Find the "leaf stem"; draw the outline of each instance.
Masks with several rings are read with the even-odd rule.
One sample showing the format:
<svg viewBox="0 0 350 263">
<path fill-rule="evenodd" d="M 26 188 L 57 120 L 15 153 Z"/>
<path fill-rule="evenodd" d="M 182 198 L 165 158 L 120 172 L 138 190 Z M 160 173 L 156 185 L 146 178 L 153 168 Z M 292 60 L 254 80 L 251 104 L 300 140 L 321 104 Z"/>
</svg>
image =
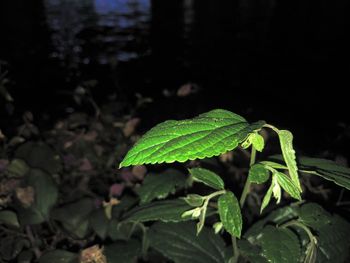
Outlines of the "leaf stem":
<svg viewBox="0 0 350 263">
<path fill-rule="evenodd" d="M 239 250 L 237 245 L 237 241 L 235 236 L 231 236 L 233 251 L 232 263 L 237 263 L 239 258 L 239 253 L 240 255 Z"/>
<path fill-rule="evenodd" d="M 243 208 L 246 198 L 250 190 L 251 182 L 247 179 L 244 186 L 240 200 L 240 204 L 241 208 Z M 252 145 L 252 149 L 250 159 L 250 167 L 255 163 L 256 159 L 256 150 Z"/>
<path fill-rule="evenodd" d="M 285 228 L 291 226 L 295 226 L 300 228 L 304 230 L 307 234 L 309 238 L 310 242 L 315 242 L 313 243 L 317 244 L 317 239 L 312 233 L 309 228 L 300 222 L 296 220 L 291 220 L 279 226 Z"/>
</svg>

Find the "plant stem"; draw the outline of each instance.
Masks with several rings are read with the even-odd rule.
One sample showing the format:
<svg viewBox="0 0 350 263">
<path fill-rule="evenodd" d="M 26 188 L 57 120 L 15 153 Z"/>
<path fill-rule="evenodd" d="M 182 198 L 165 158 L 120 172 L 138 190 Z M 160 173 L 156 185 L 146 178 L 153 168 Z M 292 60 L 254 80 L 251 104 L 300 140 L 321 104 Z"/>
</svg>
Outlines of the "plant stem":
<svg viewBox="0 0 350 263">
<path fill-rule="evenodd" d="M 250 186 L 251 184 L 248 179 L 247 179 L 245 183 L 244 187 L 240 200 L 240 204 L 241 208 L 243 208 L 246 198 L 250 190 Z M 250 167 L 255 163 L 256 159 L 256 150 L 252 145 L 252 148 L 250 160 Z"/>
<path fill-rule="evenodd" d="M 296 220 L 291 220 L 279 226 L 285 228 L 291 226 L 296 226 L 304 230 L 307 234 L 309 238 L 310 242 L 318 243 L 316 238 L 312 233 L 309 228 L 300 222 L 299 222 Z"/>
<path fill-rule="evenodd" d="M 240 200 L 240 207 L 243 208 L 245 201 L 250 190 L 251 183 L 250 182 L 247 177 Z M 238 262 L 240 252 L 237 246 L 237 240 L 235 236 L 231 236 L 232 242 L 233 251 L 233 255 L 232 262 L 234 263 Z M 256 150 L 253 145 L 252 148 L 250 157 L 250 161 L 249 165 L 250 167 L 255 164 L 256 158 Z"/>
</svg>

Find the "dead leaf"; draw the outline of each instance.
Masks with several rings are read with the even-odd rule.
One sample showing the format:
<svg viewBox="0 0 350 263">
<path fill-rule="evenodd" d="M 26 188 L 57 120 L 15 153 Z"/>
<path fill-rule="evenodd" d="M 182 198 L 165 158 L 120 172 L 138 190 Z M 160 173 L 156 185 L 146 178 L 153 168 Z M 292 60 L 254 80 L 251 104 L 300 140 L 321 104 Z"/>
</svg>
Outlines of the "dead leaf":
<svg viewBox="0 0 350 263">
<path fill-rule="evenodd" d="M 142 165 L 136 165 L 138 166 L 133 166 L 132 169 L 132 174 L 139 180 L 143 180 L 144 177 L 147 172 L 147 170 L 146 166 Z"/>
<path fill-rule="evenodd" d="M 34 202 L 34 198 L 35 192 L 33 187 L 29 186 L 23 188 L 19 187 L 15 189 L 17 199 L 19 200 L 23 207 L 27 208 L 31 206 Z"/>
<path fill-rule="evenodd" d="M 107 263 L 107 260 L 104 254 L 103 253 L 103 248 L 101 248 L 97 245 L 94 245 L 94 246 L 87 248 L 81 251 L 80 258 L 80 263 Z"/>
<path fill-rule="evenodd" d="M 124 127 L 123 130 L 124 136 L 127 137 L 131 136 L 135 131 L 136 128 L 140 121 L 140 118 L 133 118 L 128 121 L 127 122 Z"/>
</svg>

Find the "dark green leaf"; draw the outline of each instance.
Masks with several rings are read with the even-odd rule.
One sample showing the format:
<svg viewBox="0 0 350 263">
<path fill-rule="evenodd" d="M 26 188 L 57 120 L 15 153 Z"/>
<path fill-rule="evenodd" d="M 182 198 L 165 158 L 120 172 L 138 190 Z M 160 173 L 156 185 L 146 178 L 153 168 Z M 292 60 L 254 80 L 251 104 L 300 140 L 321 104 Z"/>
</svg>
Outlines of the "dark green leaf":
<svg viewBox="0 0 350 263">
<path fill-rule="evenodd" d="M 261 255 L 262 252 L 260 247 L 252 244 L 247 240 L 243 239 L 239 239 L 237 243 L 241 256 L 242 256 L 250 261 L 248 262 L 259 263 L 266 263 L 268 262 L 266 258 Z"/>
<path fill-rule="evenodd" d="M 220 196 L 218 200 L 218 208 L 220 219 L 226 231 L 230 233 L 230 234 L 239 238 L 240 238 L 241 234 L 242 226 L 242 218 L 240 206 L 238 201 L 234 194 L 231 192 L 226 192 L 226 193 Z"/>
<path fill-rule="evenodd" d="M 110 221 L 106 216 L 104 209 L 101 208 L 96 210 L 91 213 L 89 218 L 90 218 L 89 222 L 91 227 L 95 232 L 101 239 L 105 239 L 106 236 L 109 228 Z"/>
<path fill-rule="evenodd" d="M 266 182 L 269 179 L 270 173 L 265 167 L 264 165 L 260 164 L 256 164 L 250 167 L 249 173 L 248 180 L 253 183 L 261 184 Z"/>
<path fill-rule="evenodd" d="M 301 254 L 299 241 L 297 235 L 288 229 L 277 228 L 268 225 L 262 230 L 260 238 L 257 240 L 262 248 L 262 254 L 269 262 L 284 263 L 294 263 L 299 261 Z"/>
<path fill-rule="evenodd" d="M 337 184 L 350 190 L 350 168 L 339 165 L 333 161 L 324 159 L 303 157 L 298 160 L 299 169 L 314 172 L 316 172 L 313 174 L 323 177 L 324 179 L 332 181 Z"/>
<path fill-rule="evenodd" d="M 181 173 L 173 169 L 170 169 L 161 174 L 150 174 L 146 176 L 141 187 L 137 190 L 138 196 L 139 194 L 141 200 L 141 204 L 148 203 L 155 199 L 162 199 L 166 198 L 169 194 L 174 193 L 178 189 L 186 187 L 186 183 L 187 177 Z"/>
<path fill-rule="evenodd" d="M 51 174 L 58 173 L 62 168 L 60 159 L 58 155 L 54 153 L 52 149 L 48 145 L 41 142 L 27 142 L 19 147 L 15 153 L 15 157 L 24 160 L 32 168 L 38 168 L 43 170 Z"/>
<path fill-rule="evenodd" d="M 180 223 L 157 223 L 152 226 L 149 232 L 150 245 L 154 249 L 161 253 L 168 258 L 176 263 L 222 263 L 227 262 L 228 256 L 228 252 L 224 242 L 219 235 L 215 235 L 213 231 L 204 227 L 201 233 L 197 237 L 195 224 L 192 222 L 184 222 Z"/>
<path fill-rule="evenodd" d="M 29 172 L 30 168 L 26 163 L 26 162 L 20 159 L 13 159 L 7 167 L 6 170 L 6 175 L 9 177 L 22 177 Z"/>
<path fill-rule="evenodd" d="M 27 186 L 34 188 L 34 193 L 35 199 L 33 204 L 29 208 L 19 207 L 18 208 L 19 217 L 21 224 L 39 224 L 47 220 L 48 220 L 51 209 L 56 204 L 58 196 L 58 189 L 51 176 L 41 170 L 37 169 L 31 169 L 27 175 Z"/>
<path fill-rule="evenodd" d="M 137 262 L 137 258 L 142 255 L 141 254 L 141 244 L 138 240 L 132 239 L 125 242 L 120 241 L 106 246 L 104 250 L 104 254 L 106 255 L 107 261 L 109 263 L 133 263 Z"/>
<path fill-rule="evenodd" d="M 194 169 L 189 169 L 190 174 L 191 174 L 194 181 L 200 182 L 204 184 L 217 190 L 223 190 L 224 188 L 224 183 L 222 179 L 216 174 L 206 169 L 200 168 L 192 168 Z"/>
<path fill-rule="evenodd" d="M 67 251 L 61 250 L 54 250 L 46 253 L 40 257 L 39 263 L 54 263 L 52 262 L 59 263 L 78 263 L 79 261 L 79 257 L 78 255 Z"/>
<path fill-rule="evenodd" d="M 280 186 L 291 196 L 296 199 L 301 200 L 300 192 L 298 188 L 288 176 L 283 173 L 279 172 L 275 172 L 273 176 L 275 176 L 277 177 L 277 181 Z"/>
<path fill-rule="evenodd" d="M 20 226 L 18 221 L 17 214 L 15 212 L 8 210 L 2 210 L 4 211 L 0 211 L 0 224 L 4 224 L 16 227 L 18 227 Z"/>
<path fill-rule="evenodd" d="M 208 157 L 217 156 L 223 153 L 234 149 L 251 133 L 262 128 L 265 122 L 258 122 L 251 125 L 241 116 L 225 110 L 218 109 L 199 115 L 197 118 L 178 121 L 170 120 L 157 125 L 145 134 L 128 153 L 119 166 L 122 167 L 141 164 L 170 163 L 175 161 L 184 162 L 188 160 L 201 159 Z"/>
<path fill-rule="evenodd" d="M 319 205 L 315 203 L 307 203 L 300 208 L 299 216 L 300 218 L 299 220 L 304 224 L 312 228 L 319 227 L 320 227 L 331 222 L 331 215 Z"/>
<path fill-rule="evenodd" d="M 272 196 L 273 190 L 273 183 L 271 183 L 271 184 L 263 199 L 262 204 L 260 209 L 260 213 L 262 213 L 262 211 L 266 208 L 270 201 Z"/>
<path fill-rule="evenodd" d="M 191 206 L 195 207 L 199 207 L 202 206 L 205 198 L 204 197 L 197 194 L 190 194 L 188 195 L 184 198 L 183 199 L 185 202 Z"/>
<path fill-rule="evenodd" d="M 166 222 L 175 222 L 187 220 L 191 219 L 191 217 L 182 218 L 181 215 L 186 211 L 193 208 L 187 204 L 184 200 L 165 200 L 157 201 L 147 204 L 139 206 L 127 212 L 123 217 L 123 221 L 143 222 L 150 221 L 154 221 L 158 220 Z"/>
</svg>

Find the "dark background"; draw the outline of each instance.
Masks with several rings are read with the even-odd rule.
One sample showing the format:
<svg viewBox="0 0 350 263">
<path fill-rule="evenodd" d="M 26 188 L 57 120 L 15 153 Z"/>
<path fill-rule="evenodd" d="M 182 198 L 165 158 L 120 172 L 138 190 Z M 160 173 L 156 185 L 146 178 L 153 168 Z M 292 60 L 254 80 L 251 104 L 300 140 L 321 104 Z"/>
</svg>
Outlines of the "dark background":
<svg viewBox="0 0 350 263">
<path fill-rule="evenodd" d="M 66 114 L 66 109 L 75 107 L 70 95 L 78 85 L 90 80 L 97 80 L 97 85 L 91 91 L 98 104 L 103 104 L 113 93 L 121 102 L 132 104 L 137 93 L 154 98 L 155 102 L 144 111 L 138 113 L 144 120 L 142 124 L 145 129 L 160 121 L 169 118 L 192 117 L 198 113 L 214 108 L 226 108 L 247 117 L 251 122 L 262 118 L 274 125 L 292 130 L 296 137 L 297 146 L 307 152 L 315 154 L 327 150 L 332 150 L 345 154 L 349 136 L 348 99 L 350 61 L 349 20 L 350 2 L 346 0 L 329 1 L 321 0 L 288 0 L 282 1 L 226 0 L 47 0 L 1 0 L 0 5 L 0 60 L 5 61 L 10 81 L 9 90 L 15 101 L 15 111 L 10 117 L 6 112 L 1 113 L 2 122 L 7 125 L 9 119 L 18 118 L 26 110 L 32 111 L 39 121 L 46 119 L 53 120 Z M 174 92 L 182 85 L 189 82 L 194 83 L 200 88 L 198 93 L 185 98 L 163 96 L 164 89 Z M 1 98 L 1 105 L 6 102 Z"/>
</svg>

